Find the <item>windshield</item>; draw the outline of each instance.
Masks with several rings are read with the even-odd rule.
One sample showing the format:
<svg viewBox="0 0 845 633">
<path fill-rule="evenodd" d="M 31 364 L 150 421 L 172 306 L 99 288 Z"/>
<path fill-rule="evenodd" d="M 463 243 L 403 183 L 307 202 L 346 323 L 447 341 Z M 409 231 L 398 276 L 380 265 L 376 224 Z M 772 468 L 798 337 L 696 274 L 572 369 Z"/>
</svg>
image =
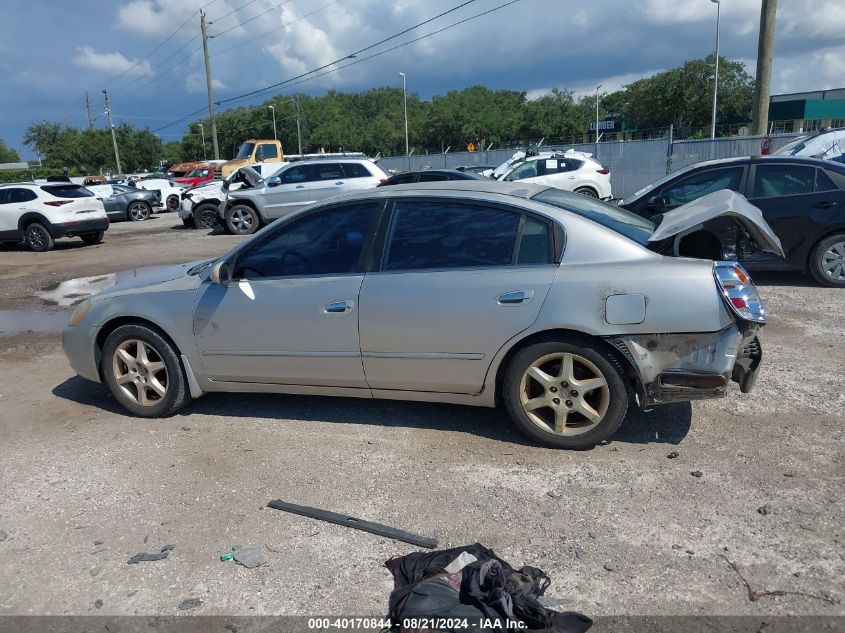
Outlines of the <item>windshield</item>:
<svg viewBox="0 0 845 633">
<path fill-rule="evenodd" d="M 209 172 L 209 168 L 198 168 L 191 171 L 187 174 L 187 177 L 196 178 L 204 178 L 208 176 Z"/>
<path fill-rule="evenodd" d="M 801 151 L 806 146 L 806 142 L 811 138 L 806 136 L 797 139 L 785 145 L 773 153 L 775 155 L 794 155 Z"/>
<path fill-rule="evenodd" d="M 238 151 L 234 159 L 240 159 L 251 158 L 252 154 L 255 144 L 249 142 L 245 142 L 240 146 Z"/>
<path fill-rule="evenodd" d="M 648 241 L 655 229 L 655 224 L 650 221 L 617 206 L 613 205 L 575 193 L 554 189 L 549 189 L 533 197 L 533 200 L 566 210 L 593 221 L 622 235 L 643 246 L 647 245 Z"/>
</svg>

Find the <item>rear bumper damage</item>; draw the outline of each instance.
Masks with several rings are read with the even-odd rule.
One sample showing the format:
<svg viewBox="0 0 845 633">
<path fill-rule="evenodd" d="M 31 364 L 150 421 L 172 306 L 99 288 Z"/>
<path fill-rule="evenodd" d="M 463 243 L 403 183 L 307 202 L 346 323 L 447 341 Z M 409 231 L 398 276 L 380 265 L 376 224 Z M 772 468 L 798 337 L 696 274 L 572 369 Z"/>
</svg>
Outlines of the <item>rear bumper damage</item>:
<svg viewBox="0 0 845 633">
<path fill-rule="evenodd" d="M 718 332 L 683 334 L 653 334 L 612 337 L 608 340 L 625 355 L 637 373 L 639 391 L 638 402 L 642 408 L 657 404 L 721 397 L 725 396 L 730 382 L 737 382 L 743 394 L 750 392 L 755 384 L 761 366 L 762 350 L 759 338 L 759 326 L 734 324 Z"/>
</svg>

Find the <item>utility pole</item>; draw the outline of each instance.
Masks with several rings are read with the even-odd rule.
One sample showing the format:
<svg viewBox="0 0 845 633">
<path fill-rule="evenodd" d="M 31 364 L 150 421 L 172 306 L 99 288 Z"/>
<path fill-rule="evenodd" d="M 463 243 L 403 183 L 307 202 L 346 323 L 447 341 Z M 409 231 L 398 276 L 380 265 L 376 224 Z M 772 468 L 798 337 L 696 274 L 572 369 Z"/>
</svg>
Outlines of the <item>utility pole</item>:
<svg viewBox="0 0 845 633">
<path fill-rule="evenodd" d="M 89 96 L 88 92 L 86 90 L 86 109 L 88 124 L 88 129 L 93 129 L 94 125 L 94 119 L 90 103 Z"/>
<path fill-rule="evenodd" d="M 600 98 L 599 93 L 599 89 L 603 86 L 600 84 L 596 87 L 595 116 L 595 157 L 598 158 L 599 138 L 599 100 Z"/>
<path fill-rule="evenodd" d="M 716 37 L 715 70 L 714 79 L 713 102 L 712 110 L 711 133 L 711 140 L 715 138 L 717 107 L 718 81 L 719 63 L 720 35 L 720 9 L 721 5 L 720 0 L 710 0 L 717 5 Z"/>
<path fill-rule="evenodd" d="M 299 155 L 301 159 L 302 156 L 301 126 L 300 122 L 301 114 L 298 97 L 294 97 L 294 101 L 296 110 L 296 123 L 297 127 L 298 147 Z"/>
<path fill-rule="evenodd" d="M 115 157 L 117 172 L 118 175 L 122 174 L 118 148 L 115 131 L 112 119 L 109 101 L 107 92 L 104 88 L 102 92 L 104 96 L 105 106 L 105 113 L 107 116 L 112 138 Z"/>
<path fill-rule="evenodd" d="M 200 10 L 201 24 L 201 32 L 202 36 L 206 76 L 209 114 L 211 123 L 211 130 L 214 160 L 220 159 L 213 99 L 212 79 L 208 48 L 208 42 L 207 25 L 205 19 L 205 13 Z"/>
<path fill-rule="evenodd" d="M 752 113 L 752 135 L 765 135 L 767 131 L 770 93 L 772 60 L 774 41 L 777 0 L 762 0 L 758 46 L 758 51 Z"/>
<path fill-rule="evenodd" d="M 278 140 L 277 137 L 277 132 L 275 114 L 275 109 L 273 105 L 269 105 L 268 107 L 271 111 L 272 113 L 273 125 L 273 130 L 274 140 Z"/>
</svg>

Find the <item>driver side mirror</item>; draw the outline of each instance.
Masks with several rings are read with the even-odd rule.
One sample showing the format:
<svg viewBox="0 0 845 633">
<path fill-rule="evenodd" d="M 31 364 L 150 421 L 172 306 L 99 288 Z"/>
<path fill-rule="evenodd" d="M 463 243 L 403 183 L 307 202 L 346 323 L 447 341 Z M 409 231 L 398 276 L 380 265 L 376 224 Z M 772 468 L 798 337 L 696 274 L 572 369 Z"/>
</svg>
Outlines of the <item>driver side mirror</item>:
<svg viewBox="0 0 845 633">
<path fill-rule="evenodd" d="M 270 178 L 269 178 L 267 182 L 268 187 L 276 187 L 282 184 L 281 179 L 278 177 L 274 176 Z"/>
<path fill-rule="evenodd" d="M 231 280 L 231 271 L 229 261 L 222 260 L 224 261 L 217 262 L 212 268 L 209 279 L 214 284 L 226 286 Z"/>
<path fill-rule="evenodd" d="M 647 201 L 647 207 L 653 209 L 657 209 L 662 208 L 668 205 L 668 201 L 666 199 L 663 195 L 657 195 L 650 197 Z"/>
</svg>

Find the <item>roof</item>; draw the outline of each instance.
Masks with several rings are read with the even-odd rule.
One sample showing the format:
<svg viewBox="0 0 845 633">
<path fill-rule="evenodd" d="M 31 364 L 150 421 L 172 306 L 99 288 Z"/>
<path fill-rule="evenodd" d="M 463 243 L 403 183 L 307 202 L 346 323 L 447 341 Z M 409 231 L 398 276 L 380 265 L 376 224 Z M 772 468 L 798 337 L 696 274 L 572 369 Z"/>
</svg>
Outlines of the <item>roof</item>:
<svg viewBox="0 0 845 633">
<path fill-rule="evenodd" d="M 408 193 L 419 192 L 428 194 L 436 192 L 451 193 L 458 192 L 500 194 L 523 199 L 529 199 L 551 187 L 518 181 L 504 182 L 488 179 L 483 180 L 465 180 L 443 181 L 394 185 L 387 188 L 379 188 L 363 190 L 365 193 L 383 196 L 390 196 L 400 193 Z"/>
</svg>

